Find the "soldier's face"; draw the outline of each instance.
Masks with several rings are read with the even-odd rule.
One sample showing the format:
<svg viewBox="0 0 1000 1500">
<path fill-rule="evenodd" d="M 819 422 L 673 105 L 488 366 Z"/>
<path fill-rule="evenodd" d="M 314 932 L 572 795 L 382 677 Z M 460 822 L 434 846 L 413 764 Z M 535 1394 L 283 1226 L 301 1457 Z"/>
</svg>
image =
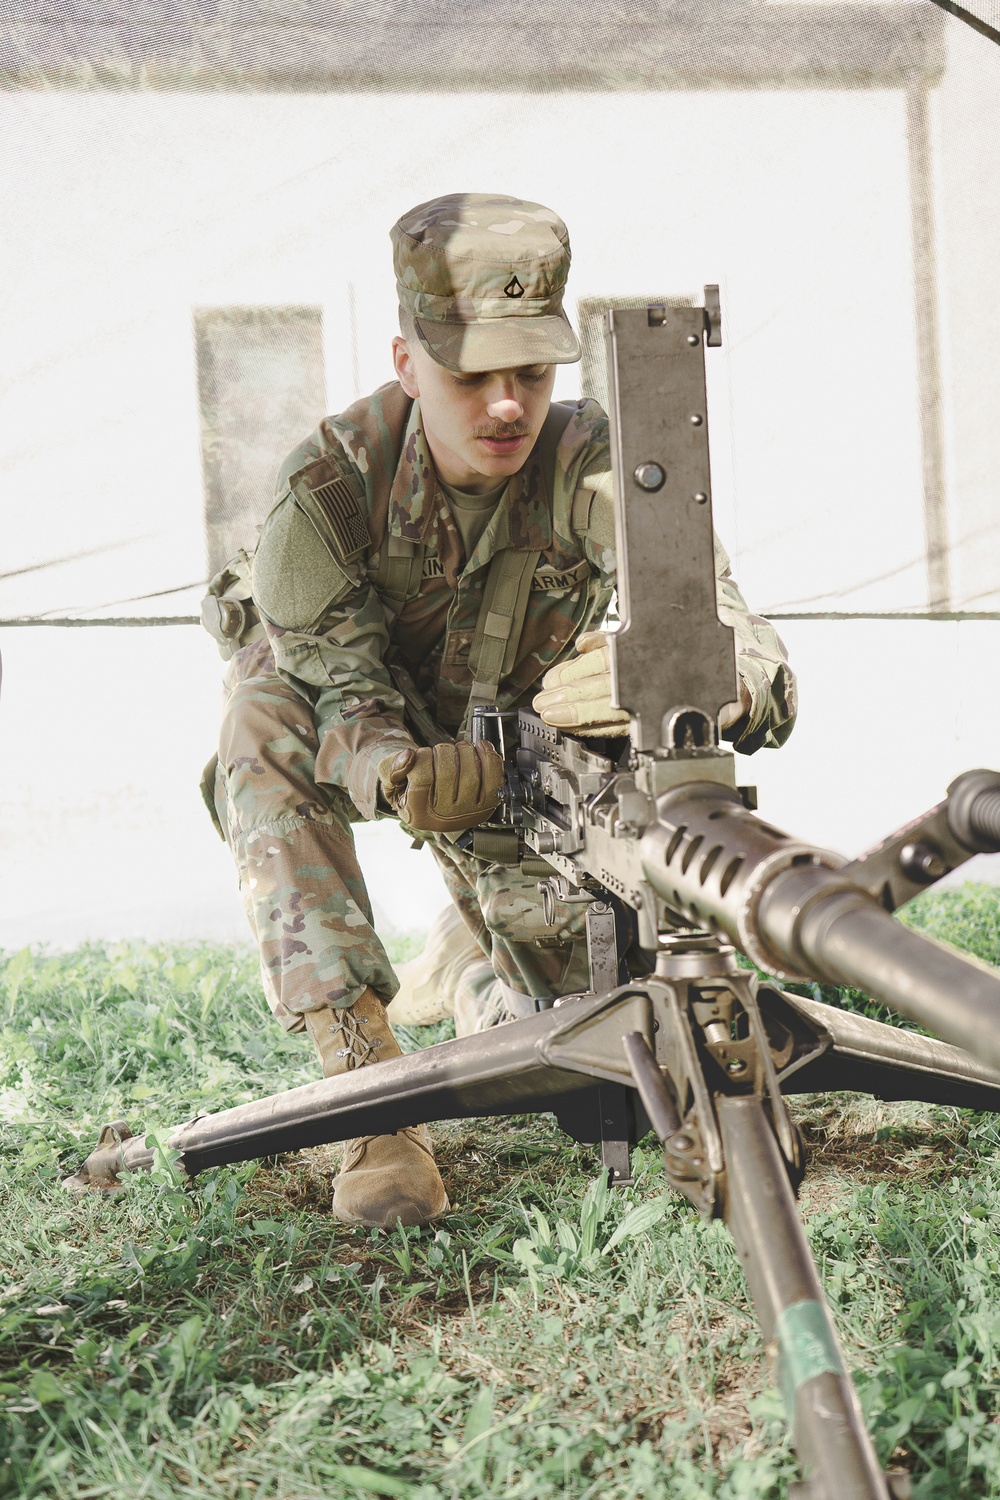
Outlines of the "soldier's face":
<svg viewBox="0 0 1000 1500">
<path fill-rule="evenodd" d="M 422 426 L 437 472 L 445 482 L 474 492 L 489 490 L 522 467 L 534 445 L 549 409 L 556 367 L 540 365 L 470 375 L 451 372 L 435 362 L 419 344 L 397 337 L 393 342 L 395 369 L 406 394 L 420 399 Z"/>
</svg>

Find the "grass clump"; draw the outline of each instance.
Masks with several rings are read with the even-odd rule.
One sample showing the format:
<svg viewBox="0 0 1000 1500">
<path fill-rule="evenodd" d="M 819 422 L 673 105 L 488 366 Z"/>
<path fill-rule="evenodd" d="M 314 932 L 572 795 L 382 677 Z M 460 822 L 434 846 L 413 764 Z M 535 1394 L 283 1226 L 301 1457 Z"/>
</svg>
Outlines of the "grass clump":
<svg viewBox="0 0 1000 1500">
<path fill-rule="evenodd" d="M 206 1173 L 192 1189 L 182 1186 L 166 1149 L 151 1175 L 130 1177 L 120 1198 L 69 1198 L 58 1184 L 93 1147 L 100 1125 L 119 1116 L 163 1139 L 179 1120 L 301 1083 L 317 1074 L 307 1043 L 267 1021 L 253 954 L 242 949 L 90 946 L 62 956 L 13 954 L 0 974 L 0 1495 L 295 1500 L 326 1496 L 461 1500 L 511 1495 L 519 1500 L 737 1500 L 784 1496 L 796 1470 L 729 1234 L 668 1191 L 652 1139 L 634 1153 L 635 1186 L 608 1192 L 594 1153 L 569 1143 L 547 1117 L 444 1123 L 435 1132 L 453 1212 L 434 1227 L 383 1233 L 338 1225 L 327 1212 L 336 1147 Z M 1000 1426 L 995 1419 L 1000 1345 L 1000 1174 L 993 1117 L 837 1095 L 795 1104 L 812 1148 L 803 1206 L 815 1252 L 882 1460 L 913 1469 L 918 1500 L 960 1495 L 1000 1499 Z M 995 963 L 1000 957 L 1000 906 L 993 891 L 972 887 L 914 902 L 912 922 Z M 411 1046 L 446 1035 L 447 1025 L 403 1039 Z"/>
</svg>

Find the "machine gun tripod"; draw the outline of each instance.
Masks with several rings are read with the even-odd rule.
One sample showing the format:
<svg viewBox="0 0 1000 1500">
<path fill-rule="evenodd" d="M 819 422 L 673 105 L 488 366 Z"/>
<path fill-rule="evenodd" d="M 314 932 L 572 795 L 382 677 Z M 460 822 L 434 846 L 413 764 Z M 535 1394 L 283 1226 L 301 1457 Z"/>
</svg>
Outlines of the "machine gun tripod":
<svg viewBox="0 0 1000 1500">
<path fill-rule="evenodd" d="M 717 617 L 703 348 L 720 342 L 717 290 L 703 308 L 658 308 L 608 315 L 621 628 L 610 640 L 613 701 L 631 714 L 629 740 L 605 745 L 562 736 L 531 714 L 480 713 L 475 733 L 493 738 L 508 764 L 505 794 L 490 826 L 473 834 L 473 851 L 498 863 L 519 864 L 546 886 L 552 918 L 568 897 L 585 907 L 591 988 L 509 1024 L 193 1121 L 168 1139 L 189 1175 L 221 1164 L 441 1119 L 549 1110 L 575 1139 L 598 1143 L 616 1181 L 627 1180 L 630 1145 L 651 1126 L 662 1140 L 668 1180 L 707 1216 L 723 1216 L 736 1242 L 766 1343 L 775 1357 L 795 1443 L 809 1478 L 796 1488 L 800 1500 L 904 1500 L 906 1476 L 883 1476 L 861 1418 L 793 1200 L 804 1166 L 803 1144 L 785 1099 L 790 1093 L 844 1089 L 1000 1111 L 1000 974 L 922 938 L 893 919 L 894 909 L 979 851 L 1000 849 L 1000 774 L 976 770 L 956 779 L 942 803 L 853 863 L 791 838 L 753 814 L 752 797 L 736 788 L 733 756 L 719 744 L 719 714 L 737 695 L 732 630 Z M 787 993 L 736 965 L 736 950 L 778 980 L 818 980 L 865 989 L 944 1039 L 906 1032 Z M 68 1186 L 116 1188 L 119 1172 L 149 1168 L 154 1153 L 117 1121 Z M 662 627 L 665 590 L 684 606 Z"/>
<path fill-rule="evenodd" d="M 663 942 L 652 974 L 604 992 L 569 997 L 527 1019 L 193 1121 L 169 1137 L 190 1176 L 213 1166 L 438 1119 L 550 1110 L 574 1139 L 599 1144 L 612 1180 L 628 1180 L 630 1147 L 652 1126 L 662 1141 L 667 1179 L 707 1217 L 723 1217 L 735 1240 L 764 1338 L 776 1362 L 797 1449 L 811 1479 L 797 1489 L 800 1500 L 905 1500 L 906 1476 L 882 1476 L 865 1430 L 794 1201 L 805 1165 L 802 1141 L 786 1102 L 786 1094 L 852 1088 L 887 1098 L 914 1098 L 1000 1111 L 1000 1075 L 947 1044 L 783 992 L 736 965 L 734 948 L 711 935 L 686 932 Z M 117 1187 L 118 1172 L 149 1169 L 154 1154 L 120 1122 L 105 1128 L 97 1148 L 72 1181 L 75 1186 Z M 610 904 L 594 900 L 587 913 L 593 928 L 605 927 Z M 609 961 L 599 930 L 592 945 L 598 964 Z"/>
</svg>

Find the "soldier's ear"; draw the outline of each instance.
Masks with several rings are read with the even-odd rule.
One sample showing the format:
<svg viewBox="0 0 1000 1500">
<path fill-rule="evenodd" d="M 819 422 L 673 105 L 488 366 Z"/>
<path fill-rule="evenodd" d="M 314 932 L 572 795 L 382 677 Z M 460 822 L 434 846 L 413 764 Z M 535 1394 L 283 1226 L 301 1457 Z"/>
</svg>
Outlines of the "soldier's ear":
<svg viewBox="0 0 1000 1500">
<path fill-rule="evenodd" d="M 420 396 L 416 364 L 406 339 L 400 334 L 393 338 L 392 346 L 394 366 L 397 378 L 405 393 L 413 400 Z"/>
</svg>

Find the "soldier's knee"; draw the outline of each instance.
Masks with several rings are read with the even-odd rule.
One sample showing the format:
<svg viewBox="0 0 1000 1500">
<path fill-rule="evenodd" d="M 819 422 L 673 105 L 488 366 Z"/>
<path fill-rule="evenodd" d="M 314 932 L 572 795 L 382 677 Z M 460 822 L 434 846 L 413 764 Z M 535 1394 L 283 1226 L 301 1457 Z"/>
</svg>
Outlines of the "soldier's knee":
<svg viewBox="0 0 1000 1500">
<path fill-rule="evenodd" d="M 487 928 L 494 937 L 513 943 L 531 941 L 540 937 L 554 935 L 557 929 L 547 925 L 540 896 L 533 888 L 513 882 L 509 885 L 491 888 L 481 893 L 481 909 Z"/>
<path fill-rule="evenodd" d="M 230 812 L 230 828 L 234 822 L 245 832 L 268 829 L 288 836 L 307 821 L 339 825 L 347 823 L 326 791 L 315 784 L 316 731 L 310 707 L 277 678 L 242 681 L 234 689 L 224 711 L 219 748 L 220 777 Z"/>
<path fill-rule="evenodd" d="M 545 907 L 535 879 L 523 876 L 517 871 L 493 867 L 477 880 L 477 893 L 483 917 L 490 934 L 504 944 L 535 943 L 545 947 L 572 942 L 585 931 L 585 903 L 555 900 L 551 920 L 547 920 Z"/>
<path fill-rule="evenodd" d="M 239 683 L 231 693 L 224 709 L 220 738 L 220 760 L 227 769 L 234 761 L 249 757 L 272 761 L 276 756 L 287 755 L 314 757 L 318 744 L 315 726 L 309 705 L 276 677 L 269 679 L 254 679 Z"/>
</svg>

